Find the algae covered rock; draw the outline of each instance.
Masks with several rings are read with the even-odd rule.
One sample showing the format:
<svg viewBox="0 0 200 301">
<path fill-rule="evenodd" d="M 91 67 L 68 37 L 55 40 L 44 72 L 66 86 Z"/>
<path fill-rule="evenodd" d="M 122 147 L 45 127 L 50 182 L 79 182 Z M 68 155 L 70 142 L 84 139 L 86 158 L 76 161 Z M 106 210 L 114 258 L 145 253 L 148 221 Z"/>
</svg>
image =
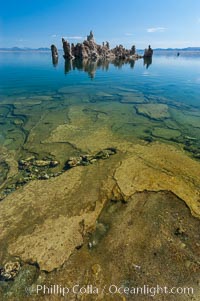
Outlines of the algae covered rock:
<svg viewBox="0 0 200 301">
<path fill-rule="evenodd" d="M 7 197 L 5 201 L 0 202 L 0 242 L 3 246 L 3 250 L 0 253 L 0 260 L 4 262 L 6 254 L 19 257 L 24 262 L 32 264 L 37 263 L 42 270 L 51 271 L 62 266 L 63 263 L 68 260 L 71 254 L 83 244 L 83 239 L 85 234 L 95 228 L 97 218 L 101 211 L 107 198 L 107 191 L 110 184 L 107 183 L 109 171 L 115 163 L 115 156 L 112 157 L 107 165 L 107 160 L 100 160 L 98 165 L 90 163 L 87 167 L 79 166 L 62 173 L 59 177 L 51 178 L 45 181 L 36 180 L 30 182 L 25 186 L 15 191 Z M 107 184 L 102 186 L 103 181 Z M 13 198 L 15 201 L 13 207 Z M 12 235 L 14 230 L 15 236 Z M 112 158 L 114 159 L 112 164 Z"/>
<path fill-rule="evenodd" d="M 199 162 L 196 162 L 187 156 L 180 150 L 168 145 L 157 143 L 153 143 L 146 146 L 137 145 L 133 149 L 133 153 L 127 159 L 123 160 L 120 167 L 115 171 L 115 178 L 122 193 L 126 200 L 135 193 L 140 191 L 171 191 L 186 203 L 189 207 L 193 215 L 200 217 L 200 208 L 199 204 L 200 194 L 199 186 L 200 188 L 199 172 L 200 166 Z"/>
<path fill-rule="evenodd" d="M 28 261 L 33 264 L 33 263 L 37 262 L 42 270 L 50 271 L 62 265 L 68 258 L 74 250 L 78 246 L 82 245 L 83 239 L 81 233 L 81 229 L 79 224 L 82 220 L 81 217 L 76 217 L 68 218 L 64 216 L 60 216 L 59 218 L 55 219 L 47 219 L 41 227 L 36 227 L 35 231 L 30 235 L 28 235 L 21 237 L 15 242 L 9 246 L 9 252 L 12 254 L 18 254 L 24 261 Z"/>
<path fill-rule="evenodd" d="M 112 155 L 116 154 L 117 151 L 116 148 L 111 148 L 113 147 L 105 149 L 104 149 L 100 151 L 95 154 L 89 154 L 81 155 L 77 157 L 70 157 L 68 161 L 66 163 L 66 169 L 82 165 L 85 166 L 95 163 L 97 160 L 102 159 L 104 160 L 109 158 Z"/>
<path fill-rule="evenodd" d="M 140 104 L 142 105 L 137 105 L 135 106 L 137 113 L 145 116 L 151 119 L 161 120 L 167 118 L 171 117 L 170 116 L 168 109 L 168 106 L 165 104 Z"/>
<path fill-rule="evenodd" d="M 1 268 L 0 273 L 0 280 L 13 280 L 18 273 L 21 267 L 19 262 L 18 261 L 12 262 L 14 261 L 8 261 L 10 262 L 6 262 L 3 268 Z"/>
<path fill-rule="evenodd" d="M 153 129 L 152 134 L 153 136 L 161 138 L 168 140 L 176 138 L 180 136 L 181 134 L 182 133 L 178 130 L 171 129 L 165 128 L 161 128 L 157 127 Z"/>
</svg>

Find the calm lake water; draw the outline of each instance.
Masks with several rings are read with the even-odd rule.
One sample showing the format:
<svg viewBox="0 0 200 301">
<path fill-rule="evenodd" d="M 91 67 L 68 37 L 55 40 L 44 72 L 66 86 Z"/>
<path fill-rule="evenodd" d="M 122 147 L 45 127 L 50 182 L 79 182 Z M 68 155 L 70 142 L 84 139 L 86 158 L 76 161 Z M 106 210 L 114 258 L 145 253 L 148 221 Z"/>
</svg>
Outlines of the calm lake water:
<svg viewBox="0 0 200 301">
<path fill-rule="evenodd" d="M 200 160 L 200 55 L 181 55 L 177 58 L 176 53 L 169 55 L 154 55 L 152 61 L 146 61 L 142 59 L 135 61 L 92 62 L 88 61 L 64 61 L 61 52 L 58 62 L 52 60 L 50 53 L 0 53 L 0 142 L 4 149 L 15 154 L 15 161 L 33 155 L 40 159 L 50 157 L 59 160 L 63 165 L 66 158 L 81 151 L 87 151 L 87 141 L 91 136 L 92 131 L 105 128 L 118 138 L 125 139 L 129 141 L 142 141 L 148 143 L 159 141 L 178 145 L 196 159 Z M 5 180 L 8 170 L 5 160 L 3 158 L 0 163 L 0 183 Z M 76 135 L 86 140 L 86 146 L 84 149 L 74 140 Z M 62 125 L 68 125 L 68 129 L 63 132 Z"/>
<path fill-rule="evenodd" d="M 76 86 L 83 87 L 91 92 L 96 90 L 105 91 L 110 91 L 110 87 L 114 92 L 119 86 L 136 90 L 146 95 L 152 94 L 159 95 L 197 106 L 200 106 L 200 55 L 183 56 L 177 57 L 176 54 L 167 56 L 154 55 L 151 66 L 144 65 L 143 59 L 130 63 L 116 62 L 115 64 L 109 63 L 101 65 L 101 63 L 85 64 L 78 63 L 77 66 L 70 66 L 70 63 L 65 63 L 61 52 L 58 63 L 54 68 L 51 62 L 51 53 L 25 53 L 0 53 L 0 75 L 1 79 L 0 86 L 0 92 L 2 96 L 28 95 L 36 93 L 43 93 L 47 92 L 56 93 L 61 87 L 68 87 L 73 88 L 76 94 Z"/>
</svg>

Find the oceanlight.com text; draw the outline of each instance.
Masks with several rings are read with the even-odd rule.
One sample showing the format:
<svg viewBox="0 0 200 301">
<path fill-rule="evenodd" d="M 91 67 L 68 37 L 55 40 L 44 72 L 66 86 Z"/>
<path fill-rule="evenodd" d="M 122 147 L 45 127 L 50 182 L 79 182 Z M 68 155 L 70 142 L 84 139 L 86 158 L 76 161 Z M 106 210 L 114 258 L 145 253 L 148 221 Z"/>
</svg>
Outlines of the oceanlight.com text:
<svg viewBox="0 0 200 301">
<path fill-rule="evenodd" d="M 78 284 L 74 284 L 72 287 L 55 284 L 56 285 L 38 285 L 35 287 L 26 287 L 26 294 L 46 295 L 50 295 L 65 296 L 72 294 L 77 295 L 96 295 L 100 294 L 111 295 L 141 295 L 155 297 L 153 296 L 166 294 L 167 295 L 187 295 L 192 296 L 194 293 L 194 287 L 172 287 L 156 285 L 154 286 L 147 285 L 139 286 L 134 287 L 134 286 L 129 287 L 127 286 L 113 284 L 107 285 L 102 286 L 104 287 L 98 287 L 91 284 L 85 286 Z"/>
</svg>

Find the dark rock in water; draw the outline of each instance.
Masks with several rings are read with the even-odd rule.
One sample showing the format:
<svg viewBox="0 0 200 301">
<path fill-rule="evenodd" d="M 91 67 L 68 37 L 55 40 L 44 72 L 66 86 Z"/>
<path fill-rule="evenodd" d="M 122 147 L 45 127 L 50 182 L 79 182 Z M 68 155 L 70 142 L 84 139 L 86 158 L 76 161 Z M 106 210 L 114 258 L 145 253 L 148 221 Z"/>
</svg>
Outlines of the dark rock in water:
<svg viewBox="0 0 200 301">
<path fill-rule="evenodd" d="M 0 161 L 0 185 L 6 180 L 9 170 L 9 166 L 6 161 Z"/>
<path fill-rule="evenodd" d="M 51 47 L 52 56 L 55 56 L 53 57 L 58 56 L 58 51 L 56 46 L 52 44 Z"/>
<path fill-rule="evenodd" d="M 68 161 L 67 162 L 68 167 L 71 167 L 69 168 L 74 167 L 80 165 L 81 165 L 82 161 L 82 158 L 80 157 L 70 157 Z"/>
<path fill-rule="evenodd" d="M 55 167 L 60 164 L 59 163 L 59 162 L 55 160 L 56 161 L 50 161 L 50 167 Z"/>
<path fill-rule="evenodd" d="M 39 174 L 38 179 L 44 180 L 47 180 L 51 177 L 46 173 L 40 175 Z"/>
<path fill-rule="evenodd" d="M 121 45 L 115 47 L 113 50 L 113 52 L 116 58 L 117 57 L 119 59 L 126 59 L 126 57 L 130 56 L 131 51 L 124 48 L 123 45 L 119 44 Z"/>
<path fill-rule="evenodd" d="M 199 159 L 200 159 L 200 147 L 196 141 L 194 140 L 195 141 L 191 140 L 185 140 L 184 143 L 185 144 L 183 148 L 185 150 L 189 152 L 193 155 L 194 158 Z"/>
<path fill-rule="evenodd" d="M 87 46 L 88 45 L 86 45 L 79 43 L 77 45 L 73 47 L 73 53 L 74 57 L 80 58 L 81 59 L 88 58 L 89 56 L 89 50 Z"/>
<path fill-rule="evenodd" d="M 148 49 L 145 49 L 144 56 L 144 58 L 150 57 L 148 58 L 152 57 L 153 53 L 153 51 L 150 45 L 149 45 Z"/>
<path fill-rule="evenodd" d="M 52 59 L 52 63 L 54 67 L 56 67 L 58 63 L 58 51 L 55 45 L 51 45 Z"/>
<path fill-rule="evenodd" d="M 106 149 L 104 150 L 103 150 L 97 153 L 94 157 L 96 159 L 105 159 L 109 158 L 110 155 L 114 155 L 116 153 L 110 149 Z"/>
<path fill-rule="evenodd" d="M 59 172 L 53 173 L 49 173 L 49 170 L 56 167 L 60 164 L 60 162 L 56 160 L 51 160 L 51 158 L 37 159 L 36 160 L 35 156 L 32 156 L 25 159 L 22 159 L 18 161 L 18 168 L 20 172 L 20 173 L 15 180 L 15 183 L 9 184 L 9 185 L 5 187 L 3 192 L 0 196 L 0 200 L 1 200 L 8 194 L 12 192 L 21 186 L 25 185 L 27 183 L 32 180 L 39 179 L 47 180 L 51 177 L 59 176 Z"/>
<path fill-rule="evenodd" d="M 117 153 L 117 149 L 113 147 L 109 147 L 111 148 L 104 149 L 109 152 L 109 155 L 113 155 Z"/>
<path fill-rule="evenodd" d="M 95 155 L 95 159 L 105 159 L 109 158 L 109 152 L 107 150 L 103 150 L 99 152 Z"/>
<path fill-rule="evenodd" d="M 34 158 L 36 157 L 30 157 L 32 158 L 24 159 L 19 160 L 19 169 L 25 169 L 33 167 L 50 167 L 52 168 L 57 166 L 58 164 L 59 166 L 59 162 L 55 160 L 38 160 Z M 37 171 L 37 169 L 34 169 L 34 171 Z"/>
<path fill-rule="evenodd" d="M 17 262 L 10 262 L 12 261 L 8 262 L 4 265 L 5 266 L 0 268 L 0 280 L 2 281 L 13 280 L 18 273 L 21 267 L 19 262 L 15 261 Z"/>
<path fill-rule="evenodd" d="M 69 59 L 73 58 L 73 56 L 71 52 L 71 47 L 69 42 L 68 44 L 68 41 L 63 38 L 62 39 L 64 54 L 64 58 Z"/>
<path fill-rule="evenodd" d="M 183 229 L 181 228 L 183 227 L 178 227 L 178 229 L 177 227 L 174 233 L 174 234 L 184 240 L 187 240 L 188 238 L 188 236 L 185 230 Z"/>
<path fill-rule="evenodd" d="M 145 136 L 143 137 L 139 137 L 144 140 L 145 140 L 145 141 L 150 143 L 154 141 L 152 137 L 150 136 Z"/>
<path fill-rule="evenodd" d="M 4 281 L 5 280 L 4 273 L 4 269 L 1 265 L 0 268 L 0 281 Z"/>
<path fill-rule="evenodd" d="M 136 51 L 136 48 L 134 44 L 131 48 L 131 52 L 130 53 L 131 55 L 135 55 Z"/>
<path fill-rule="evenodd" d="M 200 153 L 198 153 L 193 156 L 197 159 L 200 159 Z"/>
<path fill-rule="evenodd" d="M 20 176 L 13 185 L 13 188 L 11 192 L 27 183 L 32 180 L 38 179 L 47 180 L 51 177 L 55 177 L 59 175 L 61 173 L 56 172 L 56 173 L 49 172 L 50 169 L 57 167 L 60 163 L 56 160 L 52 160 L 48 158 L 45 158 L 41 160 L 37 159 L 33 156 L 28 158 L 19 160 L 18 165 L 19 170 L 21 171 L 21 175 Z M 10 187 L 6 187 L 6 191 L 4 188 L 4 192 L 8 195 L 8 188 Z"/>
</svg>

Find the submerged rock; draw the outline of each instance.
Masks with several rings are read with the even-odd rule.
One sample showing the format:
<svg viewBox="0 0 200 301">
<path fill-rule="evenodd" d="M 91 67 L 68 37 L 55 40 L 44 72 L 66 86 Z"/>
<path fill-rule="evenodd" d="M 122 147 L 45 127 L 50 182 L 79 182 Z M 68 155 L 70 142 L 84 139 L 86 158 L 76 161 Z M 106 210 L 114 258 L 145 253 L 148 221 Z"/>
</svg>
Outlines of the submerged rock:
<svg viewBox="0 0 200 301">
<path fill-rule="evenodd" d="M 107 174 L 109 169 L 103 161 L 98 167 L 99 175 L 96 171 L 96 166 L 91 164 L 88 169 L 81 167 L 73 168 L 68 171 L 63 173 L 58 177 L 49 179 L 48 181 L 34 181 L 29 183 L 19 191 L 15 191 L 13 195 L 7 197 L 11 199 L 0 203 L 1 228 L 3 229 L 0 233 L 0 242 L 4 241 L 4 248 L 2 253 L 0 253 L 0 260 L 4 261 L 3 252 L 14 256 L 19 256 L 22 261 L 33 264 L 37 263 L 42 270 L 50 271 L 61 266 L 69 257 L 73 252 L 83 244 L 83 235 L 92 231 L 95 227 L 98 216 L 101 211 L 105 201 L 99 194 L 99 186 L 103 179 L 107 179 Z M 8 219 L 12 221 L 11 226 L 6 227 Z M 15 237 L 13 237 L 13 230 L 18 229 Z M 15 199 L 15 209 L 11 206 L 10 201 L 12 204 Z M 83 193 L 87 188 L 87 198 Z M 88 187 L 92 188 L 88 191 Z M 1 219 L 4 215 L 4 220 Z"/>
<path fill-rule="evenodd" d="M 58 55 L 58 52 L 57 47 L 53 44 L 52 43 L 51 48 L 52 56 L 55 57 L 59 56 Z"/>
<path fill-rule="evenodd" d="M 28 167 L 48 167 L 52 168 L 57 166 L 58 164 L 59 166 L 59 161 L 53 160 L 39 160 L 35 159 L 35 157 L 33 156 L 26 159 L 23 159 L 19 160 L 19 169 L 26 169 Z M 36 169 L 35 170 L 36 172 Z"/>
<path fill-rule="evenodd" d="M 97 159 L 105 159 L 109 158 L 110 155 L 112 155 L 116 154 L 116 149 L 112 148 L 114 149 L 106 149 L 101 151 L 96 154 L 95 154 L 94 158 Z"/>
<path fill-rule="evenodd" d="M 46 160 L 48 161 L 44 160 L 35 160 L 33 164 L 35 166 L 39 167 L 43 167 L 50 166 L 51 161 Z"/>
<path fill-rule="evenodd" d="M 39 174 L 38 179 L 47 180 L 51 177 L 46 173 L 44 173 L 40 175 Z"/>
<path fill-rule="evenodd" d="M 10 262 L 12 261 L 8 262 L 4 265 L 4 267 L 0 269 L 0 280 L 13 280 L 18 273 L 21 267 L 19 262 L 15 261 L 17 262 Z"/>
<path fill-rule="evenodd" d="M 157 143 L 152 143 L 145 147 L 137 145 L 134 149 L 134 154 L 125 160 L 122 161 L 122 163 L 115 173 L 115 178 L 125 199 L 127 199 L 136 192 L 148 190 L 149 191 L 171 191 L 186 203 L 190 208 L 193 215 L 200 217 L 200 209 L 199 205 L 200 193 L 199 186 L 200 188 L 199 171 L 200 166 L 198 162 L 193 160 L 187 156 L 180 150 L 168 145 Z"/>
<path fill-rule="evenodd" d="M 82 157 L 70 157 L 68 161 L 67 162 L 67 166 L 71 167 L 75 167 L 76 166 L 81 165 L 82 161 Z"/>
<path fill-rule="evenodd" d="M 29 181 L 39 179 L 43 180 L 47 180 L 51 177 L 55 177 L 61 174 L 64 171 L 50 172 L 51 169 L 56 167 L 60 164 L 59 161 L 55 160 L 38 160 L 33 156 L 27 157 L 29 158 L 19 160 L 18 163 L 18 172 L 21 172 L 13 178 L 12 182 L 9 182 L 9 184 L 5 185 L 3 190 L 1 191 L 0 196 L 0 201 L 4 199 L 6 196 L 20 187 L 28 183 Z M 1 162 L 0 164 L 0 172 L 1 170 Z"/>
<path fill-rule="evenodd" d="M 152 135 L 156 137 L 160 137 L 162 140 L 162 138 L 165 139 L 170 140 L 181 136 L 181 132 L 177 130 L 167 128 L 155 127 L 152 132 Z"/>
<path fill-rule="evenodd" d="M 93 155 L 91 154 L 87 154 L 81 155 L 78 157 L 70 157 L 68 161 L 66 163 L 66 168 L 70 168 L 82 165 L 84 166 L 95 163 L 97 160 L 102 159 L 107 159 L 112 155 L 116 154 L 117 150 L 114 148 L 109 148 L 100 151 Z"/>
<path fill-rule="evenodd" d="M 165 104 L 140 104 L 142 105 L 137 105 L 135 106 L 137 113 L 145 116 L 151 119 L 161 120 L 170 117 L 169 110 L 168 106 Z"/>
<path fill-rule="evenodd" d="M 49 166 L 52 167 L 57 167 L 55 166 L 59 165 L 59 161 L 53 160 L 55 161 L 50 161 L 50 162 Z"/>
</svg>

